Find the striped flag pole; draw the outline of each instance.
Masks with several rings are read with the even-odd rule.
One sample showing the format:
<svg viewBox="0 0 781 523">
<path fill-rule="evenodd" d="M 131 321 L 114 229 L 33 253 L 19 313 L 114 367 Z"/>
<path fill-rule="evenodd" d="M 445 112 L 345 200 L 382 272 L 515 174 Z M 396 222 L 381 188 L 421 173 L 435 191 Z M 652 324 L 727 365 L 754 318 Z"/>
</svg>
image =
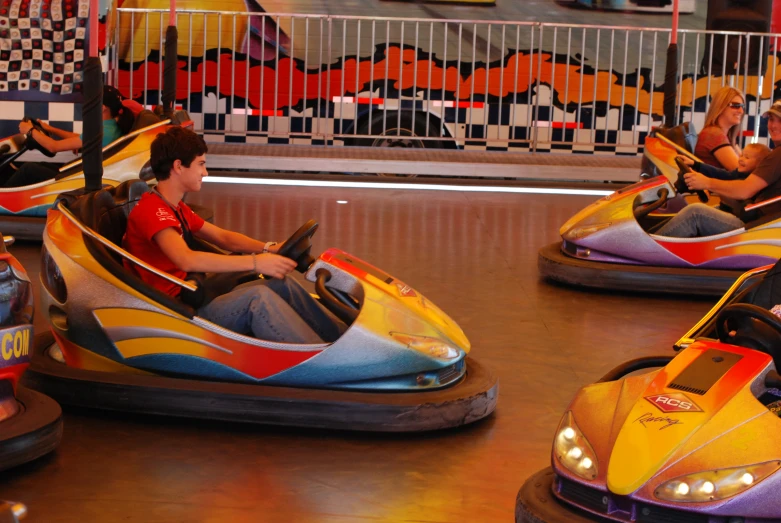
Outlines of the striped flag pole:
<svg viewBox="0 0 781 523">
<path fill-rule="evenodd" d="M 169 117 L 173 115 L 176 96 L 177 65 L 178 57 L 177 53 L 178 41 L 178 33 L 176 25 L 176 5 L 175 0 L 170 0 L 169 15 L 169 23 L 166 34 L 162 98 L 163 113 Z"/>
<path fill-rule="evenodd" d="M 677 39 L 679 12 L 679 0 L 674 0 L 673 5 L 673 11 L 672 30 L 670 44 L 667 50 L 664 86 L 664 99 L 663 103 L 664 117 L 664 125 L 669 128 L 676 124 L 676 98 L 678 86 L 678 54 Z"/>
</svg>

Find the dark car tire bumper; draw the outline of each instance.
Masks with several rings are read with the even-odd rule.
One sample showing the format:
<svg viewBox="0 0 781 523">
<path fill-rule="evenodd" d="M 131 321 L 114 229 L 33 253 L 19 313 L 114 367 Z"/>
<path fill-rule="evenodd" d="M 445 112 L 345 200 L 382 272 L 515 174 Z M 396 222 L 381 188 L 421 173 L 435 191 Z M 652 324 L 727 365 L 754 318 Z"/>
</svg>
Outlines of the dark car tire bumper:
<svg viewBox="0 0 781 523">
<path fill-rule="evenodd" d="M 591 523 L 605 520 L 566 506 L 559 501 L 552 493 L 552 485 L 556 474 L 550 466 L 530 476 L 520 489 L 516 498 L 515 515 L 515 523 Z"/>
<path fill-rule="evenodd" d="M 21 412 L 10 419 L 0 422 L 0 471 L 34 460 L 54 450 L 61 440 L 63 428 L 61 408 L 54 400 L 40 393 L 20 385 L 17 389 L 16 398 L 23 408 Z"/>
<path fill-rule="evenodd" d="M 592 261 L 574 258 L 562 252 L 560 241 L 543 247 L 538 253 L 538 269 L 541 277 L 569 285 L 591 288 L 623 291 L 637 293 L 648 293 L 685 295 L 722 296 L 745 271 L 737 270 L 695 269 L 629 265 Z"/>
<path fill-rule="evenodd" d="M 71 368 L 52 359 L 46 352 L 54 341 L 53 336 L 48 332 L 35 337 L 32 362 L 23 378 L 26 384 L 54 398 L 64 405 L 172 416 L 277 425 L 345 430 L 388 432 L 413 432 L 445 429 L 468 424 L 489 416 L 495 410 L 498 391 L 497 378 L 477 361 L 468 359 L 466 377 L 456 385 L 438 391 L 406 393 L 376 393 L 311 389 L 183 379 L 164 376 L 110 373 Z"/>
</svg>

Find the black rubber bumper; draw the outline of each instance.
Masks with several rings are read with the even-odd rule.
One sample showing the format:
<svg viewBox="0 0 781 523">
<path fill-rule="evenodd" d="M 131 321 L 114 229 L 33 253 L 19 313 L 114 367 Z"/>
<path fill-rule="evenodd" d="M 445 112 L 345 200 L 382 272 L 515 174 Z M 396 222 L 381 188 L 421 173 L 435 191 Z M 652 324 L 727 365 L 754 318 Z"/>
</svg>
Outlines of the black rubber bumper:
<svg viewBox="0 0 781 523">
<path fill-rule="evenodd" d="M 26 384 L 52 397 L 64 405 L 160 415 L 288 426 L 381 432 L 415 432 L 445 429 L 468 424 L 487 417 L 495 410 L 498 390 L 497 378 L 476 361 L 467 359 L 467 376 L 459 383 L 444 390 L 410 393 L 374 393 L 293 388 L 184 379 L 153 375 L 133 375 L 92 371 L 70 368 L 50 358 L 45 352 L 54 340 L 49 332 L 35 337 L 32 362 L 23 378 Z"/>
<path fill-rule="evenodd" d="M 515 523 L 589 523 L 605 521 L 604 519 L 567 506 L 560 502 L 552 493 L 552 486 L 556 474 L 550 466 L 529 477 L 520 489 L 516 498 L 515 515 Z"/>
<path fill-rule="evenodd" d="M 46 221 L 46 217 L 32 217 L 16 216 L 0 215 L 0 230 L 3 235 L 16 237 L 15 239 L 41 241 Z"/>
<path fill-rule="evenodd" d="M 538 252 L 538 269 L 541 277 L 569 285 L 597 289 L 615 290 L 636 293 L 648 293 L 684 295 L 722 296 L 744 271 L 738 270 L 721 270 L 672 268 L 652 266 L 638 266 L 590 261 L 571 257 L 561 252 L 561 241 L 544 247 Z"/>
<path fill-rule="evenodd" d="M 16 398 L 23 408 L 18 414 L 11 418 L 0 422 L 0 471 L 34 460 L 52 451 L 58 446 L 62 436 L 63 425 L 60 406 L 52 399 L 38 392 L 29 389 L 20 385 L 17 389 Z"/>
</svg>

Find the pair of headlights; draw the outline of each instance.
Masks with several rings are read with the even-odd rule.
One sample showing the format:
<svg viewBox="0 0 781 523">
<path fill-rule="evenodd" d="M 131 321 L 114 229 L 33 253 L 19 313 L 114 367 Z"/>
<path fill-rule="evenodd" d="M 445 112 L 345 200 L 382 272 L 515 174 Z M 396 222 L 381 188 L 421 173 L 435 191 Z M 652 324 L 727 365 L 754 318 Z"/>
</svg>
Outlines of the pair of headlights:
<svg viewBox="0 0 781 523">
<path fill-rule="evenodd" d="M 740 467 L 705 471 L 679 477 L 665 482 L 655 489 L 654 496 L 661 500 L 680 502 L 709 502 L 728 498 L 741 493 L 781 468 L 781 460 Z M 575 422 L 572 412 L 568 411 L 563 417 L 556 434 L 554 444 L 554 453 L 559 463 L 569 471 L 586 480 L 594 480 L 598 475 L 598 461 L 591 446 Z"/>
</svg>

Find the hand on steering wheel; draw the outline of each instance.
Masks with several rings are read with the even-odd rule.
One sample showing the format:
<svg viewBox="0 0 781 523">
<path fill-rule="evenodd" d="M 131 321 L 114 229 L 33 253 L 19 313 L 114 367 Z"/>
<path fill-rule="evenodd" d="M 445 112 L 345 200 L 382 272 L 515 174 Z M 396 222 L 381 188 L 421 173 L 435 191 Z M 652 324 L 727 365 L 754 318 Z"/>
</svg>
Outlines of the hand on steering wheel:
<svg viewBox="0 0 781 523">
<path fill-rule="evenodd" d="M 725 307 L 718 315 L 716 321 L 716 330 L 719 340 L 724 343 L 742 346 L 767 353 L 775 359 L 777 355 L 781 357 L 781 318 L 761 307 L 745 303 L 736 303 Z"/>
<path fill-rule="evenodd" d="M 53 157 L 57 154 L 50 151 L 38 143 L 32 135 L 31 133 L 28 133 L 25 142 L 26 149 L 36 149 L 48 157 Z M 52 137 L 50 133 L 46 131 L 41 123 L 38 119 L 28 117 L 24 117 L 23 121 L 31 124 L 32 128 L 48 137 Z"/>
<path fill-rule="evenodd" d="M 304 273 L 315 260 L 310 254 L 311 246 L 311 238 L 315 233 L 319 225 L 315 220 L 309 220 L 288 238 L 283 244 L 278 247 L 277 252 L 280 256 L 284 256 L 293 260 L 297 263 L 296 269 L 300 272 Z"/>
<path fill-rule="evenodd" d="M 679 156 L 675 156 L 675 162 L 679 169 L 678 173 L 678 177 L 674 185 L 675 189 L 679 194 L 691 192 L 684 179 L 685 174 L 693 171 L 691 167 L 682 161 Z M 709 201 L 709 197 L 705 191 L 701 190 L 697 190 L 696 193 L 702 203 L 706 203 Z"/>
</svg>

